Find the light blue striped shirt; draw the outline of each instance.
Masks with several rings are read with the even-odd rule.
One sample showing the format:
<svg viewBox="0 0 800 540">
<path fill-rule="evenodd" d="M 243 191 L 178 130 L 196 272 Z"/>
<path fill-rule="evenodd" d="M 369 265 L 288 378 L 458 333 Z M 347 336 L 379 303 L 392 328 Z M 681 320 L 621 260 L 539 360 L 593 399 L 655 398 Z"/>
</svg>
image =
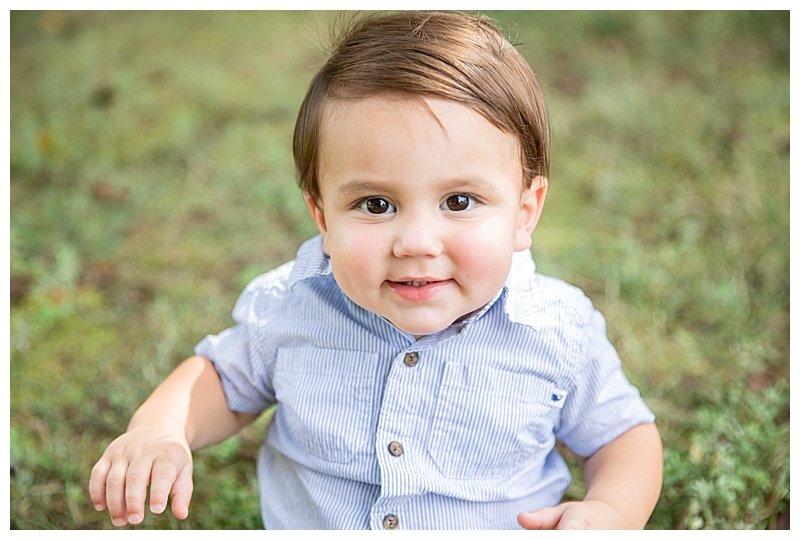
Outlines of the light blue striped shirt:
<svg viewBox="0 0 800 540">
<path fill-rule="evenodd" d="M 276 403 L 277 408 L 259 455 L 258 469 L 263 522 L 267 529 L 514 529 L 517 513 L 557 504 L 571 480 L 567 466 L 554 448 L 558 439 L 579 456 L 588 456 L 635 425 L 653 421 L 653 415 L 623 373 L 617 353 L 606 337 L 604 320 L 581 291 L 557 279 L 537 274 L 530 252 L 516 253 L 506 285 L 485 309 L 438 333 L 418 340 L 350 301 L 336 284 L 319 236 L 303 244 L 294 260 L 252 281 L 238 300 L 233 313 L 236 325 L 199 343 L 195 351 L 215 362 L 231 410 L 255 414 Z"/>
</svg>

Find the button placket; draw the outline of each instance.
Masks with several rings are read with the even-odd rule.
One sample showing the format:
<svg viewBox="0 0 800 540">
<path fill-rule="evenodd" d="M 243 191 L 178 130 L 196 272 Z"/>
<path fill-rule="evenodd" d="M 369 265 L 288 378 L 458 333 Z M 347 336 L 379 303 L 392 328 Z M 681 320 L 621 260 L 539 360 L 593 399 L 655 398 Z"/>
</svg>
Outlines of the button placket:
<svg viewBox="0 0 800 540">
<path fill-rule="evenodd" d="M 423 372 L 417 371 L 428 364 L 419 365 L 420 355 L 419 351 L 406 349 L 395 352 L 387 375 L 376 433 L 377 462 L 384 482 L 381 489 L 381 496 L 372 504 L 370 526 L 377 529 L 390 530 L 401 529 L 397 511 L 407 497 L 419 494 L 423 491 L 422 481 L 415 468 L 413 448 L 417 435 L 413 427 L 418 420 L 417 400 L 409 401 L 409 391 L 416 391 L 416 386 L 427 382 L 418 380 Z M 412 444 L 408 448 L 406 453 L 406 444 Z"/>
</svg>

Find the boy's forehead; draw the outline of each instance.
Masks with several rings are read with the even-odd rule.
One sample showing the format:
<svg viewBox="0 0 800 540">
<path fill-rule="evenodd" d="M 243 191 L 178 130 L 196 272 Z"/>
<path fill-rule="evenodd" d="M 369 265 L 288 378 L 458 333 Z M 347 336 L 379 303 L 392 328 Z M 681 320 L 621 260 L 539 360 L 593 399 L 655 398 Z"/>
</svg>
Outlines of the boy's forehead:
<svg viewBox="0 0 800 540">
<path fill-rule="evenodd" d="M 371 135 L 376 136 L 390 131 L 399 145 L 401 137 L 411 137 L 419 132 L 414 131 L 414 123 L 419 121 L 415 112 L 417 111 L 434 120 L 447 136 L 447 130 L 423 96 L 410 94 L 384 93 L 354 98 L 329 98 L 323 106 L 321 116 L 319 145 L 321 166 L 326 161 L 342 158 L 340 154 L 333 154 L 330 147 L 335 146 L 338 152 L 342 150 L 342 144 L 354 142 L 365 144 L 364 138 L 352 137 L 357 126 Z"/>
<path fill-rule="evenodd" d="M 318 173 L 317 177 L 320 189 L 327 172 L 344 165 L 378 161 L 381 167 L 388 166 L 384 159 L 387 154 L 380 154 L 376 149 L 389 147 L 398 152 L 391 155 L 409 158 L 408 152 L 420 152 L 420 158 L 429 153 L 429 148 L 446 141 L 436 161 L 450 164 L 453 170 L 461 168 L 463 173 L 468 170 L 467 162 L 475 162 L 470 158 L 488 152 L 484 157 L 490 162 L 494 156 L 504 156 L 519 169 L 520 184 L 524 187 L 525 181 L 523 171 L 521 145 L 518 137 L 498 128 L 478 111 L 454 100 L 443 99 L 436 96 L 392 93 L 355 98 L 332 98 L 325 103 L 320 125 Z M 426 119 L 433 120 L 434 127 Z"/>
<path fill-rule="evenodd" d="M 421 108 L 419 109 L 428 112 L 435 118 L 436 116 L 427 101 L 431 97 L 423 95 L 410 93 L 392 92 L 388 92 L 377 93 L 356 97 L 330 97 L 326 99 L 321 110 L 323 123 L 337 120 L 338 113 L 349 112 L 357 105 L 370 105 L 391 107 L 395 107 L 399 105 L 408 105 Z"/>
<path fill-rule="evenodd" d="M 353 105 L 370 105 L 375 107 L 371 111 L 382 109 L 397 110 L 399 106 L 411 106 L 425 113 L 441 128 L 445 136 L 449 137 L 449 132 L 446 124 L 437 113 L 437 109 L 441 109 L 440 103 L 449 109 L 453 106 L 466 109 L 479 116 L 489 124 L 501 132 L 513 138 L 516 153 L 521 151 L 521 142 L 516 134 L 504 129 L 488 118 L 478 109 L 461 102 L 434 95 L 419 94 L 400 92 L 384 92 L 360 97 L 334 98 L 327 98 L 321 108 L 320 127 L 320 134 L 321 150 L 325 147 L 326 133 L 331 131 L 330 127 L 335 125 L 339 128 L 346 128 L 346 117 L 361 108 L 361 114 L 370 115 L 368 108 L 353 107 Z"/>
</svg>

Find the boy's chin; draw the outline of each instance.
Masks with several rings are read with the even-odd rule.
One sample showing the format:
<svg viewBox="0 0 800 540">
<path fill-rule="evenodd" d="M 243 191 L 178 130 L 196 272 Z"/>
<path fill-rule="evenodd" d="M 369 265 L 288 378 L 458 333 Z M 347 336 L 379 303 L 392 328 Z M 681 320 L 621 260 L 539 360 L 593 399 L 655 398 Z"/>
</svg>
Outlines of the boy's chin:
<svg viewBox="0 0 800 540">
<path fill-rule="evenodd" d="M 396 321 L 384 316 L 387 321 L 400 331 L 410 335 L 417 339 L 438 333 L 449 328 L 453 325 L 464 321 L 479 311 L 479 309 L 471 311 L 451 321 L 441 320 L 425 320 L 422 318 L 408 320 Z"/>
<path fill-rule="evenodd" d="M 403 332 L 410 335 L 416 339 L 420 339 L 427 336 L 435 334 L 450 327 L 455 321 L 445 324 L 419 324 L 419 321 L 412 323 L 401 324 L 397 322 L 389 320 L 389 321 L 394 327 Z"/>
</svg>

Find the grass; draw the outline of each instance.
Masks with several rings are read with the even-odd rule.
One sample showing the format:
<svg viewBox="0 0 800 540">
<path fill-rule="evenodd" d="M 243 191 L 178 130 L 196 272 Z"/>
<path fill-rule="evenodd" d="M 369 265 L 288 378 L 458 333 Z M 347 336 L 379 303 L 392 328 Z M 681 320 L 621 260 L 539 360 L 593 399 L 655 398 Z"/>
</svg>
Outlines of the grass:
<svg viewBox="0 0 800 540">
<path fill-rule="evenodd" d="M 107 443 L 124 428 L 133 410 L 204 334 L 228 327 L 231 306 L 247 280 L 292 257 L 300 241 L 315 233 L 294 183 L 290 144 L 294 118 L 307 82 L 325 57 L 320 44 L 333 14 L 306 12 L 13 12 L 11 16 L 11 292 L 10 403 L 11 527 L 27 529 L 112 528 L 107 517 L 92 510 L 86 491 L 89 470 Z M 554 154 L 550 196 L 533 244 L 538 267 L 583 287 L 604 313 L 627 370 L 657 415 L 666 450 L 664 491 L 648 527 L 768 529 L 789 525 L 789 16 L 784 12 L 503 12 L 493 14 L 517 42 L 542 80 L 552 115 Z M 265 418 L 234 439 L 197 453 L 193 510 L 188 520 L 148 516 L 141 528 L 260 528 L 254 466 Z M 580 476 L 568 496 L 581 495 Z"/>
</svg>

